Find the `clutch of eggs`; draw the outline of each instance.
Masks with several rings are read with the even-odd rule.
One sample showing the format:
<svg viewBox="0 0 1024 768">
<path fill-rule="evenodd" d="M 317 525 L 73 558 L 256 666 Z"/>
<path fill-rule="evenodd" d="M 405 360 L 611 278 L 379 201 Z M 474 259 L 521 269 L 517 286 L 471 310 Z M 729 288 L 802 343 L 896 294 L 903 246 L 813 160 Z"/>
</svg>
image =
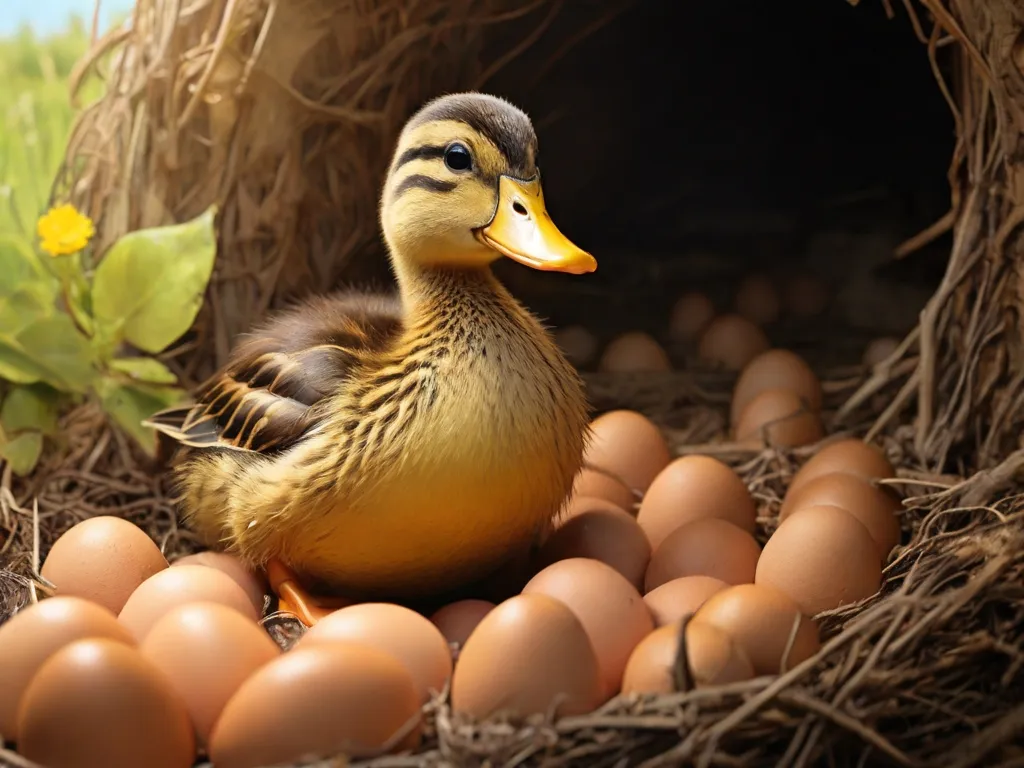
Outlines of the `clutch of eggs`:
<svg viewBox="0 0 1024 768">
<path fill-rule="evenodd" d="M 594 469 L 580 474 L 570 499 L 532 565 L 532 575 L 521 593 L 499 602 L 460 600 L 427 615 L 390 603 L 360 603 L 333 611 L 284 652 L 260 625 L 268 598 L 265 580 L 227 553 L 201 553 L 169 563 L 146 532 L 119 518 L 96 517 L 74 526 L 54 544 L 41 570 L 57 594 L 26 608 L 0 628 L 0 732 L 28 759 L 50 766 L 187 768 L 199 753 L 228 768 L 294 762 L 309 754 L 360 757 L 415 748 L 423 737 L 422 706 L 448 689 L 453 710 L 468 717 L 586 714 L 614 696 L 676 691 L 680 685 L 712 686 L 785 671 L 816 655 L 821 643 L 814 615 L 872 596 L 880 586 L 882 565 L 899 541 L 898 500 L 875 481 L 895 474 L 881 451 L 856 439 L 833 440 L 807 461 L 791 481 L 776 531 L 763 547 L 755 536 L 762 511 L 735 470 L 709 455 L 674 458 L 659 428 L 640 413 L 620 410 L 595 418 L 586 460 Z M 748 363 L 735 392 L 739 422 L 764 393 L 788 392 L 812 414 L 820 407 L 820 384 L 793 354 L 771 349 Z"/>
</svg>

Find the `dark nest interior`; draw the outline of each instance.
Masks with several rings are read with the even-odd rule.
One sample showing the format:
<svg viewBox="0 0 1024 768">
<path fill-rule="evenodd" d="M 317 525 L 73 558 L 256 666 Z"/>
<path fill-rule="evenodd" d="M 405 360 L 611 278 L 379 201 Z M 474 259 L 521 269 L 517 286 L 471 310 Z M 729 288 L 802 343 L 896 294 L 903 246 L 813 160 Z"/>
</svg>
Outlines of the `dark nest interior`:
<svg viewBox="0 0 1024 768">
<path fill-rule="evenodd" d="M 373 765 L 1024 766 L 1024 496 L 1017 495 L 1024 459 L 1024 382 L 1020 306 L 1024 298 L 1024 10 L 1011 0 L 720 2 L 635 1 L 628 3 L 486 0 L 447 1 L 203 0 L 187 6 L 163 0 L 140 0 L 130 29 L 112 32 L 81 67 L 105 72 L 110 92 L 81 116 L 57 190 L 97 220 L 100 249 L 126 230 L 193 217 L 215 201 L 221 209 L 218 270 L 196 327 L 165 359 L 191 385 L 221 363 L 234 338 L 272 308 L 329 285 L 390 283 L 375 221 L 378 190 L 397 130 L 423 99 L 472 87 L 500 94 L 527 110 L 539 130 L 547 203 L 560 228 L 599 259 L 598 273 L 583 279 L 500 265 L 500 275 L 525 303 L 555 326 L 583 324 L 605 342 L 622 331 L 646 330 L 669 346 L 676 371 L 664 374 L 585 373 L 595 410 L 632 407 L 659 421 L 676 453 L 711 452 L 738 470 L 759 502 L 759 536 L 770 534 L 790 476 L 815 447 L 755 451 L 731 444 L 725 431 L 732 376 L 706 367 L 665 338 L 670 307 L 684 291 L 703 290 L 725 311 L 742 277 L 761 272 L 785 284 L 806 272 L 823 279 L 832 296 L 827 314 L 812 321 L 784 318 L 766 329 L 773 344 L 804 354 L 824 380 L 830 430 L 870 437 L 884 447 L 900 475 L 888 483 L 904 497 L 903 537 L 878 596 L 819 617 L 825 642 L 820 654 L 779 677 L 634 701 L 614 700 L 592 715 L 551 721 L 471 723 L 453 716 L 443 699 L 430 705 L 428 739 L 416 756 L 379 758 Z M 196 547 L 166 496 L 163 481 L 123 434 L 88 403 L 64 416 L 64 438 L 29 479 L 3 473 L 0 491 L 0 617 L 36 596 L 38 564 L 55 538 L 77 520 L 96 514 L 121 514 L 146 527 L 171 557 Z M 904 340 L 892 357 L 870 370 L 859 364 L 865 343 L 883 334 Z"/>
</svg>

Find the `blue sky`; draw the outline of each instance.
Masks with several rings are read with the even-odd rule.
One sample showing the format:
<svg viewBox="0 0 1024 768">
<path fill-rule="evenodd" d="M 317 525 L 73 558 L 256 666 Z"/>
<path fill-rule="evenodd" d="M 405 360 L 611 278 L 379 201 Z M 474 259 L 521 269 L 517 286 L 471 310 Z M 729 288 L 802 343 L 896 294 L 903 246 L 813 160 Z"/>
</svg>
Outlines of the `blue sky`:
<svg viewBox="0 0 1024 768">
<path fill-rule="evenodd" d="M 94 6 L 94 0 L 0 0 L 0 37 L 13 34 L 26 24 L 41 35 L 45 35 L 58 32 L 65 28 L 71 15 L 77 14 L 87 21 L 91 20 Z M 133 0 L 102 0 L 101 13 L 104 29 L 110 24 L 112 19 L 129 11 L 134 5 Z"/>
</svg>

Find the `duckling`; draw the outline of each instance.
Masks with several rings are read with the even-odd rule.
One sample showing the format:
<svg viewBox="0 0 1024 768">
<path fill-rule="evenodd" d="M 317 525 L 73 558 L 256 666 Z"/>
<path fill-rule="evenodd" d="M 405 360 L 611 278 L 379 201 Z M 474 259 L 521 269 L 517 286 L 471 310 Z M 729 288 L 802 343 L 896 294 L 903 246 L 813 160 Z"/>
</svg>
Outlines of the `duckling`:
<svg viewBox="0 0 1024 768">
<path fill-rule="evenodd" d="M 414 114 L 400 133 L 380 199 L 380 223 L 398 288 L 395 296 L 349 291 L 310 300 L 275 316 L 236 347 L 225 367 L 197 389 L 194 404 L 161 412 L 147 422 L 182 454 L 173 472 L 184 519 L 209 545 L 236 553 L 248 566 L 266 568 L 272 585 L 307 625 L 318 619 L 317 601 L 301 585 L 314 583 L 339 595 L 390 599 L 423 597 L 485 577 L 535 544 L 561 509 L 582 466 L 590 418 L 582 381 L 539 321 L 510 294 L 490 271 L 492 263 L 504 256 L 535 269 L 580 274 L 596 270 L 596 260 L 561 234 L 546 210 L 537 163 L 538 141 L 528 115 L 503 99 L 477 92 L 435 98 Z"/>
</svg>

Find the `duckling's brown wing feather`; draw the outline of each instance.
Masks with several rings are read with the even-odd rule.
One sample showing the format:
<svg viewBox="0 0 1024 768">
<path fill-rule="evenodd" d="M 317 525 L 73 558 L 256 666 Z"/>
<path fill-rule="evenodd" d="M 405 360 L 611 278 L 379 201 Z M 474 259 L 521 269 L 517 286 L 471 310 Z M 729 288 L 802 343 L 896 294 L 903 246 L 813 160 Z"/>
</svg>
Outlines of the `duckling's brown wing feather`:
<svg viewBox="0 0 1024 768">
<path fill-rule="evenodd" d="M 361 363 L 384 349 L 401 329 L 401 306 L 396 298 L 375 294 L 347 293 L 314 299 L 276 317 L 236 348 L 226 366 L 197 389 L 194 405 L 166 410 L 154 416 L 146 423 L 175 442 L 196 449 L 218 448 L 270 454 L 295 444 L 321 421 L 325 399 L 337 393 Z"/>
</svg>

